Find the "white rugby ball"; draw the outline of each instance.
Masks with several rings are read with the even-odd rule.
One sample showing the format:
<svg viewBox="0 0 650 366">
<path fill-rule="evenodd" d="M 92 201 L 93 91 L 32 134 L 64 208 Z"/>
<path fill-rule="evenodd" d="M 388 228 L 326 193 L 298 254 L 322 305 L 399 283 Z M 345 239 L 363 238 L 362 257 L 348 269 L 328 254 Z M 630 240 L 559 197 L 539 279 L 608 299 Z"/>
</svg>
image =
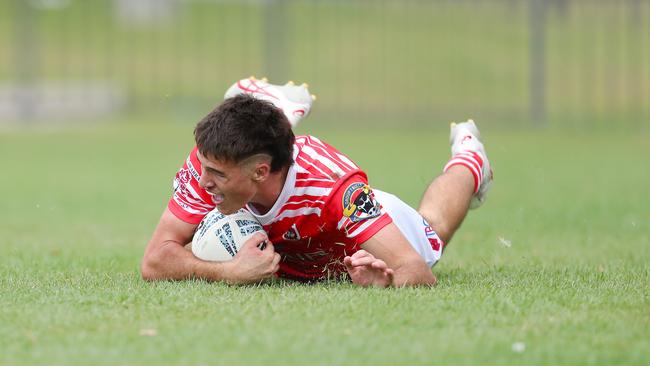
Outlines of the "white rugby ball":
<svg viewBox="0 0 650 366">
<path fill-rule="evenodd" d="M 203 260 L 212 261 L 227 261 L 232 259 L 250 236 L 258 232 L 264 232 L 263 227 L 251 213 L 242 209 L 230 215 L 225 215 L 221 213 L 216 208 L 206 215 L 197 228 L 193 237 L 192 244 L 192 251 L 195 256 Z"/>
</svg>

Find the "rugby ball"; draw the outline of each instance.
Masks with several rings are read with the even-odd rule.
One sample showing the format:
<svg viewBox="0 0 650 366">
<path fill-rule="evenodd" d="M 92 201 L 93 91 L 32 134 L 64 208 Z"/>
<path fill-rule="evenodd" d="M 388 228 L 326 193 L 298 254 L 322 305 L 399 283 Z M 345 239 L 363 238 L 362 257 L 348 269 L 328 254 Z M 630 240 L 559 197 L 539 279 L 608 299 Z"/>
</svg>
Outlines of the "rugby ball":
<svg viewBox="0 0 650 366">
<path fill-rule="evenodd" d="M 200 259 L 210 261 L 227 261 L 232 259 L 250 236 L 258 232 L 264 231 L 261 225 L 251 213 L 243 209 L 229 215 L 224 215 L 216 208 L 205 216 L 197 228 L 193 237 L 191 249 L 194 255 Z"/>
</svg>

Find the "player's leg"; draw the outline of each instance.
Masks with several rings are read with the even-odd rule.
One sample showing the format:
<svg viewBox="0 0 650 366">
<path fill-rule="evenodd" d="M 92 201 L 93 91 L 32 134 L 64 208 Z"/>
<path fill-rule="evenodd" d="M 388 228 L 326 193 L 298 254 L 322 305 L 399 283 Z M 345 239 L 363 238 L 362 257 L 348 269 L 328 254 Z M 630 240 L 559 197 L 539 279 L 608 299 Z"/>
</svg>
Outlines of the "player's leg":
<svg viewBox="0 0 650 366">
<path fill-rule="evenodd" d="M 418 211 L 427 221 L 443 241 L 448 244 L 469 210 L 470 203 L 473 193 L 473 188 L 474 184 L 472 175 L 466 168 L 459 166 L 454 166 L 439 176 L 430 184 L 425 192 L 419 207 Z"/>
<path fill-rule="evenodd" d="M 492 181 L 492 173 L 485 149 L 480 140 L 480 134 L 472 120 L 458 124 L 452 124 L 450 140 L 452 147 L 452 157 L 445 167 L 444 172 L 431 183 L 425 192 L 418 210 L 444 242 L 448 244 L 456 230 L 458 229 L 470 208 L 476 208 L 482 204 Z"/>
</svg>

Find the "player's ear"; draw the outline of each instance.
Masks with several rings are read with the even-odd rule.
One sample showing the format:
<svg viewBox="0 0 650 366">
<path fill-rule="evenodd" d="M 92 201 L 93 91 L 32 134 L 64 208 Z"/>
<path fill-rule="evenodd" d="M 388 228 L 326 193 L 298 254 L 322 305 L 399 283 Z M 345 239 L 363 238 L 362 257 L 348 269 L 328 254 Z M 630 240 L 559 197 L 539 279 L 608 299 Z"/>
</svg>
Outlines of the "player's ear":
<svg viewBox="0 0 650 366">
<path fill-rule="evenodd" d="M 268 177 L 271 171 L 271 169 L 270 164 L 266 161 L 258 161 L 253 172 L 253 176 L 252 177 L 254 181 L 259 182 L 265 181 Z"/>
<path fill-rule="evenodd" d="M 251 179 L 256 182 L 262 182 L 267 179 L 271 172 L 271 157 L 265 154 L 258 154 L 246 160 L 245 167 Z"/>
</svg>

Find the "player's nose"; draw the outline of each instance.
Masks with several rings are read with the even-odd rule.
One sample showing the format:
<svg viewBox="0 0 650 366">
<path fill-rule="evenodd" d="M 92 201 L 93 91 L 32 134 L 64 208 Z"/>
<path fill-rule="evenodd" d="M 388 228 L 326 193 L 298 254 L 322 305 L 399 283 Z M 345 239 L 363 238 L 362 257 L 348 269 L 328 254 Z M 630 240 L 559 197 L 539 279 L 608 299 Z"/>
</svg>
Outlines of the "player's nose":
<svg viewBox="0 0 650 366">
<path fill-rule="evenodd" d="M 207 178 L 206 179 L 206 175 L 202 175 L 200 178 L 198 183 L 201 188 L 206 189 L 206 190 L 214 187 L 214 183 L 212 182 Z"/>
</svg>

